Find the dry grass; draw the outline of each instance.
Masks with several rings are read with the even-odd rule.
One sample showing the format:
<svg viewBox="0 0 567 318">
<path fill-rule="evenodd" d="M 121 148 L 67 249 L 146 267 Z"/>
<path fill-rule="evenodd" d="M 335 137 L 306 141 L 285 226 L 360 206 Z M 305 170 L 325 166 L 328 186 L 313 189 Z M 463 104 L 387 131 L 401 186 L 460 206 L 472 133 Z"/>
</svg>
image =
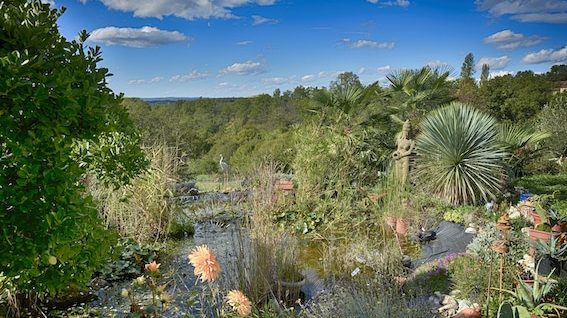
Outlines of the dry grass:
<svg viewBox="0 0 567 318">
<path fill-rule="evenodd" d="M 180 166 L 180 162 L 177 150 L 169 147 L 161 146 L 146 148 L 146 155 L 151 162 L 149 170 L 144 174 L 135 178 L 131 184 L 116 190 L 98 185 L 92 190 L 93 196 L 98 204 L 101 218 L 108 227 L 116 228 L 121 236 L 130 238 L 140 241 L 161 240 L 166 237 L 170 224 L 173 219 L 174 207 L 171 199 L 172 193 L 171 186 L 177 175 Z"/>
</svg>

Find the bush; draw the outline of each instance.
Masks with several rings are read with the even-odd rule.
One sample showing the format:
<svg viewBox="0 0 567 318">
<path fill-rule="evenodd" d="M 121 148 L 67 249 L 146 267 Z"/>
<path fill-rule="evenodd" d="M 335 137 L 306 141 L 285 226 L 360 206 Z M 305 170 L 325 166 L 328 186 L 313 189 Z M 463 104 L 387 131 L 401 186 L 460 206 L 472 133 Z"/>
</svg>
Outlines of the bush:
<svg viewBox="0 0 567 318">
<path fill-rule="evenodd" d="M 172 198 L 172 182 L 177 176 L 179 161 L 176 150 L 163 146 L 156 146 L 145 149 L 150 162 L 150 166 L 147 172 L 133 179 L 130 184 L 117 189 L 99 184 L 94 186 L 91 190 L 99 208 L 101 218 L 106 226 L 117 229 L 121 236 L 134 239 L 139 242 L 164 239 L 168 236 L 170 224 L 174 218 L 175 208 Z"/>
<path fill-rule="evenodd" d="M 78 40 L 68 41 L 58 32 L 57 19 L 62 14 L 37 0 L 16 0 L 0 3 L 0 9 L 3 17 L 0 21 L 0 126 L 0 199 L 0 224 L 3 231 L 0 254 L 10 256 L 0 259 L 0 270 L 10 277 L 19 292 L 54 293 L 72 284 L 83 285 L 89 281 L 92 274 L 104 262 L 111 241 L 98 217 L 90 196 L 86 195 L 82 183 L 85 169 L 73 155 L 76 141 L 99 142 L 99 137 L 111 132 L 120 132 L 135 141 L 136 135 L 120 100 L 107 86 L 108 70 L 97 65 L 101 60 L 100 48 L 86 48 L 83 44 L 89 34 L 81 33 Z M 121 156 L 110 156 L 105 159 L 121 161 L 107 164 L 119 168 L 113 171 L 119 182 L 126 182 L 144 167 L 135 155 L 125 162 Z"/>
<path fill-rule="evenodd" d="M 478 210 L 479 210 L 477 207 L 464 205 L 465 206 L 460 206 L 456 208 L 451 209 L 445 212 L 443 216 L 444 220 L 464 225 L 466 225 L 466 220 L 465 216 L 469 216 L 471 215 L 478 214 Z"/>
<path fill-rule="evenodd" d="M 494 118 L 468 105 L 455 102 L 449 105 L 431 112 L 423 121 L 421 125 L 421 132 L 416 141 L 416 181 L 423 189 L 444 199 L 453 204 L 468 203 L 476 203 L 482 200 L 487 201 L 491 198 L 495 198 L 500 191 L 504 152 L 499 148 L 497 123 Z"/>
</svg>

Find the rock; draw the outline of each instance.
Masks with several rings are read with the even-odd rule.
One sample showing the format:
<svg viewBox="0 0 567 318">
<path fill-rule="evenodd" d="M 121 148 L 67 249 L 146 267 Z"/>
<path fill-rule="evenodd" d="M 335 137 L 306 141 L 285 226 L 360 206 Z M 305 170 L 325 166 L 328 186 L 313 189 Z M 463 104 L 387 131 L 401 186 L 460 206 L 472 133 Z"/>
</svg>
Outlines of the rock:
<svg viewBox="0 0 567 318">
<path fill-rule="evenodd" d="M 522 216 L 520 212 L 516 207 L 512 206 L 511 206 L 508 212 L 510 219 L 514 219 Z"/>
<path fill-rule="evenodd" d="M 460 295 L 461 291 L 457 289 L 453 290 L 452 290 L 449 295 L 453 297 L 456 297 L 459 293 Z"/>
<path fill-rule="evenodd" d="M 470 234 L 477 234 L 477 230 L 473 227 L 469 227 L 465 229 L 465 233 Z"/>
</svg>

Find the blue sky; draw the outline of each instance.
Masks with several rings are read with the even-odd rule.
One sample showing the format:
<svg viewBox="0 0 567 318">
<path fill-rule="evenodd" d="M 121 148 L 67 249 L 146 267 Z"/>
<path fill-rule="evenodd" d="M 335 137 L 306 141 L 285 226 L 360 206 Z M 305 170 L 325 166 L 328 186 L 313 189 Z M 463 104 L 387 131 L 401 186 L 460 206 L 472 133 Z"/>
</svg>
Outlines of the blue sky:
<svg viewBox="0 0 567 318">
<path fill-rule="evenodd" d="M 137 97 L 196 97 L 247 96 L 272 92 L 277 88 L 284 90 L 299 86 L 326 86 L 340 71 L 356 72 L 364 83 L 379 81 L 385 85 L 385 75 L 397 69 L 419 67 L 427 64 L 451 66 L 456 77 L 466 53 L 473 52 L 476 63 L 490 63 L 493 76 L 527 69 L 544 73 L 554 64 L 567 63 L 567 0 L 344 0 L 311 1 L 285 0 L 50 0 L 55 7 L 65 6 L 67 10 L 59 20 L 60 30 L 68 38 L 74 38 L 83 28 L 90 33 L 89 44 L 103 47 L 103 65 L 113 73 L 109 85 L 114 91 Z"/>
</svg>

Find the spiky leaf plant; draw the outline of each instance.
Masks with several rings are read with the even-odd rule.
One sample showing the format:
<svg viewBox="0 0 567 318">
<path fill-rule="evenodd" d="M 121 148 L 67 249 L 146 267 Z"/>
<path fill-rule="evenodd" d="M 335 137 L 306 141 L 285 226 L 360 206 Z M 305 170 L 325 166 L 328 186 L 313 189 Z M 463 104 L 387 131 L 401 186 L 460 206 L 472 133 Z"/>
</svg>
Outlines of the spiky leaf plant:
<svg viewBox="0 0 567 318">
<path fill-rule="evenodd" d="M 498 130 L 497 121 L 491 116 L 480 111 L 469 105 L 458 102 L 454 102 L 446 106 L 433 111 L 421 123 L 421 132 L 417 139 L 416 146 L 416 183 L 427 191 L 440 197 L 453 204 L 459 204 L 468 202 L 475 203 L 481 199 L 486 200 L 495 196 L 499 191 L 505 152 L 498 145 Z"/>
</svg>

